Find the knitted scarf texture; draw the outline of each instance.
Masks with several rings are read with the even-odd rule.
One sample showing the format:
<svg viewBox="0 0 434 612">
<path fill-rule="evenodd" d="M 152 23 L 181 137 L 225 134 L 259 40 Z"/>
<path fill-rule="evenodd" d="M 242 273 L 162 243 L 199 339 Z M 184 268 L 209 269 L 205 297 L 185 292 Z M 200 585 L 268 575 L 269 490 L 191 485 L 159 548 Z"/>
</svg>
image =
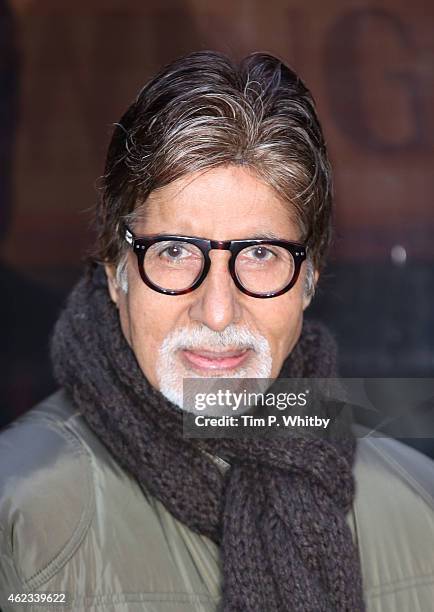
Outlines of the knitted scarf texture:
<svg viewBox="0 0 434 612">
<path fill-rule="evenodd" d="M 345 515 L 350 510 L 354 497 L 354 481 L 352 473 L 356 443 L 352 434 L 333 442 L 320 438 L 236 439 L 189 439 L 182 436 L 182 411 L 148 383 L 122 333 L 117 309 L 110 300 L 104 273 L 97 267 L 75 286 L 56 325 L 52 342 L 52 358 L 55 376 L 93 430 L 121 466 L 133 475 L 145 492 L 158 498 L 172 515 L 195 532 L 211 538 L 220 548 L 222 576 L 222 611 L 227 612 L 357 612 L 364 610 L 360 562 Z M 282 367 L 280 377 L 336 377 L 336 344 L 322 325 L 304 321 L 301 337 Z M 222 473 L 211 456 L 229 457 L 230 467 Z"/>
</svg>

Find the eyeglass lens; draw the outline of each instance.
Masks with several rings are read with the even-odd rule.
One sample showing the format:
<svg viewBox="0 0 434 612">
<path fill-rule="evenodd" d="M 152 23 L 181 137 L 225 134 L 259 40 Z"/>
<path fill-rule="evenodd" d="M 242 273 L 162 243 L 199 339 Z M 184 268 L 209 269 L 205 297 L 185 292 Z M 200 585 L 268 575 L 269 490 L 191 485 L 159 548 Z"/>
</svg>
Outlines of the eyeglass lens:
<svg viewBox="0 0 434 612">
<path fill-rule="evenodd" d="M 202 273 L 205 263 L 204 255 L 198 247 L 190 243 L 179 241 L 166 241 L 153 244 L 146 252 L 143 265 L 146 276 L 155 285 L 163 289 L 171 291 L 181 291 L 190 288 L 198 279 Z M 258 294 L 264 294 L 278 292 L 289 284 L 294 276 L 295 268 L 293 256 L 289 251 L 282 247 L 269 244 L 248 246 L 238 253 L 235 262 L 235 272 L 239 282 L 248 291 Z"/>
</svg>

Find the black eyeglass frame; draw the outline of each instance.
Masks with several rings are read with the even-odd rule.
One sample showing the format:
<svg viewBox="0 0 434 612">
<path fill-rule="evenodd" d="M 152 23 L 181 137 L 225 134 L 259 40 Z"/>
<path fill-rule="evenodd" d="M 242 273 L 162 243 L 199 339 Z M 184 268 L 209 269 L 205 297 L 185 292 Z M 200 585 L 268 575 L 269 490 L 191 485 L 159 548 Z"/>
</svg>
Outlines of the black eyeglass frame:
<svg viewBox="0 0 434 612">
<path fill-rule="evenodd" d="M 152 289 L 162 294 L 171 295 L 183 295 L 191 292 L 198 288 L 206 278 L 212 263 L 208 253 L 212 250 L 228 250 L 232 253 L 228 263 L 230 273 L 236 287 L 247 296 L 263 299 L 280 296 L 290 290 L 298 280 L 302 262 L 306 260 L 307 254 L 307 247 L 300 243 L 290 241 L 264 238 L 220 241 L 197 237 L 174 235 L 135 236 L 128 226 L 124 224 L 124 238 L 133 250 L 137 257 L 139 273 L 143 282 Z M 189 288 L 181 290 L 168 290 L 154 284 L 145 273 L 144 259 L 147 251 L 153 244 L 167 241 L 180 241 L 195 245 L 202 253 L 204 257 L 204 267 L 197 279 Z M 259 246 L 264 244 L 282 247 L 291 253 L 294 263 L 294 273 L 290 282 L 284 287 L 276 292 L 262 293 L 254 293 L 245 288 L 238 279 L 235 269 L 236 256 L 244 249 L 250 246 Z"/>
</svg>

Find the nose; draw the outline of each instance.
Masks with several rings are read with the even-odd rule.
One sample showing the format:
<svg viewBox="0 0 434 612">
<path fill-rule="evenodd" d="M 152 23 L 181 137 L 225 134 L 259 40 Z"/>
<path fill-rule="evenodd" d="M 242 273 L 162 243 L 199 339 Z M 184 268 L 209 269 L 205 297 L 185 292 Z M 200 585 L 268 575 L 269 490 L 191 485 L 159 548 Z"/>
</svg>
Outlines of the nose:
<svg viewBox="0 0 434 612">
<path fill-rule="evenodd" d="M 202 323 L 214 331 L 223 331 L 227 326 L 240 320 L 241 314 L 241 307 L 238 300 L 238 291 L 229 272 L 228 263 L 231 253 L 219 251 L 210 251 L 211 266 L 207 276 L 200 287 L 194 292 L 195 300 L 190 309 L 190 318 L 195 321 Z"/>
</svg>

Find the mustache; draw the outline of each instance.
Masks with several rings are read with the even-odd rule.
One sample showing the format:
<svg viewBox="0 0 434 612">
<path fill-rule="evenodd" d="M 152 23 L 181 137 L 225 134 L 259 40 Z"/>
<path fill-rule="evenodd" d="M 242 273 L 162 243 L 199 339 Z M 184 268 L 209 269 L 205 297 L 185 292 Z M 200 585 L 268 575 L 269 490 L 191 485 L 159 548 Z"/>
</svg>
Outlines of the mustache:
<svg viewBox="0 0 434 612">
<path fill-rule="evenodd" d="M 268 345 L 267 340 L 259 334 L 253 332 L 246 326 L 229 325 L 223 331 L 219 332 L 212 330 L 206 326 L 202 326 L 193 328 L 184 327 L 174 331 L 165 338 L 161 347 L 163 351 L 172 351 L 188 349 L 189 350 L 202 348 L 213 349 L 252 349 L 258 352 L 264 351 Z"/>
</svg>

